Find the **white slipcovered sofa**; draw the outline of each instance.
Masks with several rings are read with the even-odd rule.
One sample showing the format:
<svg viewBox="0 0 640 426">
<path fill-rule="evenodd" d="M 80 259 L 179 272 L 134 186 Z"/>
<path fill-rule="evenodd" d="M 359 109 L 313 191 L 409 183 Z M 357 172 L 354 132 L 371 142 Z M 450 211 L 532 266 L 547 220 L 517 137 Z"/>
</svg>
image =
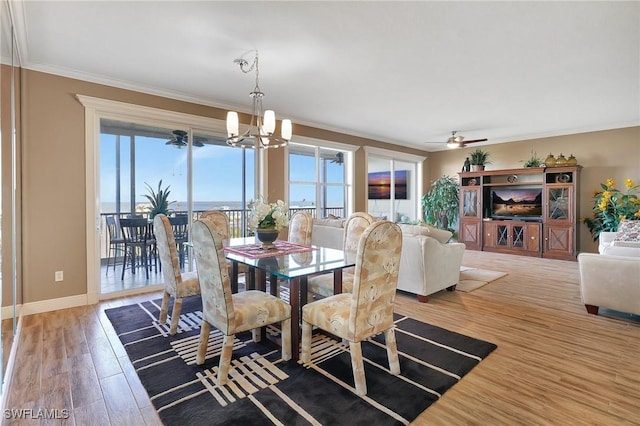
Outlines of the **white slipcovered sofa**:
<svg viewBox="0 0 640 426">
<path fill-rule="evenodd" d="M 332 248 L 342 250 L 343 248 L 343 244 L 344 224 L 347 219 L 313 219 L 312 236 L 311 244 L 316 246 Z"/>
<path fill-rule="evenodd" d="M 453 290 L 458 282 L 460 274 L 460 268 L 466 245 L 462 243 L 448 242 L 451 237 L 451 232 L 437 229 L 429 226 L 400 224 L 403 234 L 403 243 L 398 280 L 398 289 L 417 295 L 420 302 L 428 302 L 428 296 L 441 290 L 446 289 Z"/>
<path fill-rule="evenodd" d="M 597 314 L 600 306 L 622 312 L 640 315 L 640 220 L 630 224 L 621 224 L 618 232 L 602 232 L 599 236 L 599 254 L 591 253 L 579 253 L 578 258 L 580 273 L 580 287 L 582 300 L 588 313 Z"/>
<path fill-rule="evenodd" d="M 580 287 L 582 300 L 588 313 L 597 314 L 600 306 L 622 312 L 640 315 L 640 257 L 608 255 L 609 254 L 579 253 L 578 258 L 580 273 Z"/>
<path fill-rule="evenodd" d="M 601 232 L 599 235 L 599 245 L 598 249 L 600 254 L 614 255 L 625 256 L 640 257 L 640 242 L 628 241 L 617 241 L 616 239 L 618 232 Z"/>
<path fill-rule="evenodd" d="M 416 294 L 421 302 L 427 302 L 429 295 L 444 289 L 454 289 L 459 280 L 460 268 L 465 248 L 464 243 L 448 243 L 452 233 L 428 226 L 399 224 L 403 234 L 403 243 L 398 280 L 398 290 Z M 312 244 L 320 246 L 338 249 L 342 249 L 344 219 L 314 219 L 312 234 Z"/>
</svg>

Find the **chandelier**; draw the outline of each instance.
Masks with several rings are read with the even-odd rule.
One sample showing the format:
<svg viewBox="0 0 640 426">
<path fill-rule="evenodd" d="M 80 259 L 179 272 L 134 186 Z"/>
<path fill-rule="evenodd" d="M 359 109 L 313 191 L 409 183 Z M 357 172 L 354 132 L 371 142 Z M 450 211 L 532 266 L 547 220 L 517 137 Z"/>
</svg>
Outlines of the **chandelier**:
<svg viewBox="0 0 640 426">
<path fill-rule="evenodd" d="M 255 69 L 255 85 L 254 90 L 248 94 L 252 100 L 252 107 L 251 120 L 248 129 L 240 135 L 238 113 L 230 110 L 227 114 L 226 124 L 228 137 L 226 143 L 231 146 L 241 146 L 258 147 L 263 149 L 283 147 L 287 145 L 292 135 L 292 128 L 291 121 L 287 119 L 281 121 L 281 135 L 279 138 L 274 135 L 276 125 L 275 114 L 273 110 L 263 110 L 262 100 L 264 94 L 259 87 L 259 65 L 258 52 L 255 50 L 255 57 L 251 64 L 243 58 L 235 59 L 234 63 L 238 65 L 243 73 L 248 73 Z"/>
</svg>

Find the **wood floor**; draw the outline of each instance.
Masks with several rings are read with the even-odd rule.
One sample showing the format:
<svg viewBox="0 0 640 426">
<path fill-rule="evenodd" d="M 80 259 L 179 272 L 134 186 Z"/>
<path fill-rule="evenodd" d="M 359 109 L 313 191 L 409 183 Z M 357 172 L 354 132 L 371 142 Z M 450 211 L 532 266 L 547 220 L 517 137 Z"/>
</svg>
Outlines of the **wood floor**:
<svg viewBox="0 0 640 426">
<path fill-rule="evenodd" d="M 397 296 L 397 312 L 458 332 L 495 343 L 499 348 L 414 421 L 415 425 L 567 425 L 571 424 L 616 425 L 640 424 L 640 321 L 638 317 L 605 311 L 599 316 L 588 315 L 580 301 L 578 263 L 471 251 L 466 251 L 463 265 L 506 272 L 507 276 L 470 293 L 443 291 L 431 296 L 427 304 L 418 303 L 413 296 Z M 100 304 L 25 317 L 12 385 L 9 391 L 7 408 L 27 408 L 70 409 L 70 418 L 64 424 L 89 425 L 139 425 L 160 423 L 121 345 L 104 313 L 104 309 L 151 298 L 147 295 L 107 301 Z M 2 424 L 46 424 L 41 422 L 10 422 L 4 419 Z"/>
</svg>

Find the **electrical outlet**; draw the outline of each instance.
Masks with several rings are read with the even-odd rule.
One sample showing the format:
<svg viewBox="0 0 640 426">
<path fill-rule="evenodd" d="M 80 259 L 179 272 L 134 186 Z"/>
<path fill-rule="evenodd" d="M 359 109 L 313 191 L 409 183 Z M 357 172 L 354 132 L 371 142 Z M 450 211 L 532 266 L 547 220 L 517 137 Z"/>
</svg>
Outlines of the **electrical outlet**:
<svg viewBox="0 0 640 426">
<path fill-rule="evenodd" d="M 58 282 L 63 281 L 63 271 L 56 271 L 55 274 L 55 281 Z"/>
</svg>

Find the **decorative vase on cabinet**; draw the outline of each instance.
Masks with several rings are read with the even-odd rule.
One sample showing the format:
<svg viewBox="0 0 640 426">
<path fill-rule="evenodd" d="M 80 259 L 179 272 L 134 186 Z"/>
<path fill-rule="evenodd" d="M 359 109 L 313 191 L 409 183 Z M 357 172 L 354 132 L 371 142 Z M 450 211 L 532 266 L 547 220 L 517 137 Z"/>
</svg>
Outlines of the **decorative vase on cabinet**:
<svg viewBox="0 0 640 426">
<path fill-rule="evenodd" d="M 548 157 L 544 160 L 544 163 L 546 167 L 554 167 L 556 163 L 556 160 L 554 156 L 550 153 Z"/>
</svg>

